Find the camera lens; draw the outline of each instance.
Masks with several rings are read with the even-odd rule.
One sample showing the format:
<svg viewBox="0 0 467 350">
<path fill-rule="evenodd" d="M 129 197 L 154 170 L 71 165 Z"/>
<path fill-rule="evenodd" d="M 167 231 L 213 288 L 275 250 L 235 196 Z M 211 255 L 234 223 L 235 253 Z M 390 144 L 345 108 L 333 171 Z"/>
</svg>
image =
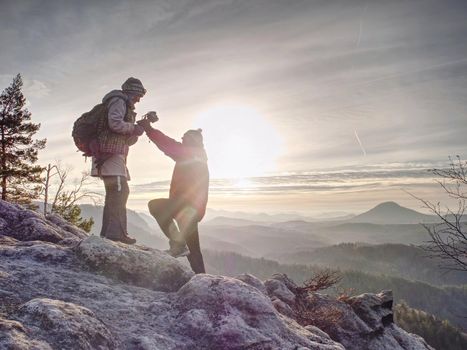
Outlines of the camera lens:
<svg viewBox="0 0 467 350">
<path fill-rule="evenodd" d="M 151 123 L 157 122 L 158 121 L 158 117 L 156 112 L 155 111 L 151 111 L 147 113 L 146 113 L 144 117 L 148 119 Z"/>
</svg>

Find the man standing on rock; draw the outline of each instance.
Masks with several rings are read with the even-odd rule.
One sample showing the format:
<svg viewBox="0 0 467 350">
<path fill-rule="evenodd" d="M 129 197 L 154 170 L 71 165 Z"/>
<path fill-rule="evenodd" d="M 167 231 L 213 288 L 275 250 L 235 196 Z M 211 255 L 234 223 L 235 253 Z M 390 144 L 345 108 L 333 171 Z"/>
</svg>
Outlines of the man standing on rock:
<svg viewBox="0 0 467 350">
<path fill-rule="evenodd" d="M 99 123 L 98 132 L 98 157 L 93 157 L 91 175 L 100 177 L 104 181 L 105 191 L 105 202 L 103 212 L 101 236 L 114 241 L 118 241 L 128 244 L 134 244 L 136 240 L 128 236 L 127 227 L 126 205 L 129 194 L 128 182 L 130 177 L 126 164 L 129 146 L 135 144 L 139 136 L 144 132 L 143 128 L 135 123 L 135 105 L 145 95 L 146 91 L 139 79 L 131 77 L 122 84 L 122 90 L 114 90 L 105 95 L 102 102 L 107 107 L 107 116 Z"/>
<path fill-rule="evenodd" d="M 169 239 L 170 249 L 168 253 L 175 257 L 187 256 L 192 269 L 196 273 L 205 273 L 205 266 L 200 248 L 198 226 L 205 214 L 208 197 L 209 179 L 209 172 L 207 164 L 207 156 L 204 148 L 201 130 L 189 130 L 182 136 L 182 143 L 167 136 L 157 129 L 153 129 L 147 119 L 137 122 L 143 127 L 151 141 L 155 143 L 159 149 L 176 162 L 170 186 L 169 197 L 151 200 L 148 204 L 150 213 L 156 220 L 164 233 Z"/>
</svg>

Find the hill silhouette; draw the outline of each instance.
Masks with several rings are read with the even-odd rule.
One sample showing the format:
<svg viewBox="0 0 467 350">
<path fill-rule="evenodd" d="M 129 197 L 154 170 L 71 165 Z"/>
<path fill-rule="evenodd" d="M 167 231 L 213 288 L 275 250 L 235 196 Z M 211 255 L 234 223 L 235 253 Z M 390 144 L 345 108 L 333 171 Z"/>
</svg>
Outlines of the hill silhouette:
<svg viewBox="0 0 467 350">
<path fill-rule="evenodd" d="M 407 224 L 430 223 L 438 221 L 436 217 L 432 215 L 427 215 L 411 209 L 401 206 L 394 202 L 390 201 L 388 202 L 384 202 L 379 204 L 373 208 L 349 220 L 349 222 L 356 223 L 392 224 Z"/>
</svg>

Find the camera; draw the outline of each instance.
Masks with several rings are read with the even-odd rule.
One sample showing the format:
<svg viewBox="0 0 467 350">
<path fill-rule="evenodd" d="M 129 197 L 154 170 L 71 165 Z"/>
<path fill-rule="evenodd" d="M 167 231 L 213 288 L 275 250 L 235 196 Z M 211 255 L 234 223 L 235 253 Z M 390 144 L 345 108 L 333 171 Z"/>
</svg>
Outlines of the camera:
<svg viewBox="0 0 467 350">
<path fill-rule="evenodd" d="M 150 123 L 154 123 L 158 121 L 159 119 L 156 112 L 155 111 L 152 111 L 148 112 L 142 116 L 142 119 L 146 119 L 149 120 Z"/>
</svg>

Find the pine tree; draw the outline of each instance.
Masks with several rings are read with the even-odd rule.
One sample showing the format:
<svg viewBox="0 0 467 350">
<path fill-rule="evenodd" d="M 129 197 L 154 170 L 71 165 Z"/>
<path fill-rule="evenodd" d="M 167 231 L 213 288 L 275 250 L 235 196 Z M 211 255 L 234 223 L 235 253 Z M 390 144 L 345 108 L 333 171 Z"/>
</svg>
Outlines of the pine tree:
<svg viewBox="0 0 467 350">
<path fill-rule="evenodd" d="M 430 314 L 423 311 L 411 308 L 404 301 L 400 304 L 396 305 L 394 309 L 395 315 L 395 323 L 408 332 L 417 334 L 421 336 L 432 346 L 437 349 L 462 350 L 467 348 L 467 335 L 452 325 L 446 320 L 441 320 Z"/>
<path fill-rule="evenodd" d="M 30 204 L 32 199 L 38 198 L 41 179 L 40 176 L 43 169 L 41 166 L 33 164 L 37 161 L 39 150 L 44 148 L 46 143 L 46 139 L 40 140 L 33 140 L 33 135 L 40 129 L 40 124 L 31 123 L 31 114 L 25 107 L 26 100 L 21 90 L 23 85 L 22 79 L 19 73 L 13 80 L 10 86 L 3 90 L 0 96 L 0 163 L 1 199 L 4 200 L 17 203 Z"/>
<path fill-rule="evenodd" d="M 57 203 L 52 206 L 52 212 L 60 215 L 64 219 L 85 231 L 89 233 L 91 230 L 94 223 L 94 218 L 85 219 L 81 217 L 81 208 L 76 204 L 69 204 L 68 201 L 67 194 L 61 194 L 58 199 Z"/>
</svg>

